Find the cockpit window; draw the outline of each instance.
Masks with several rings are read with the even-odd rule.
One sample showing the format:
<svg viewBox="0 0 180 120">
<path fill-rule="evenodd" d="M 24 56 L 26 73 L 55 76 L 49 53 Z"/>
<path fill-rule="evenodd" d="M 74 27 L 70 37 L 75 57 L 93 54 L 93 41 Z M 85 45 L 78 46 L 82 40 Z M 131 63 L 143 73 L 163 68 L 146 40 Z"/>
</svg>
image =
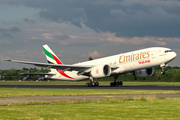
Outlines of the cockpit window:
<svg viewBox="0 0 180 120">
<path fill-rule="evenodd" d="M 165 53 L 172 52 L 174 51 L 171 50 L 166 50 Z"/>
</svg>

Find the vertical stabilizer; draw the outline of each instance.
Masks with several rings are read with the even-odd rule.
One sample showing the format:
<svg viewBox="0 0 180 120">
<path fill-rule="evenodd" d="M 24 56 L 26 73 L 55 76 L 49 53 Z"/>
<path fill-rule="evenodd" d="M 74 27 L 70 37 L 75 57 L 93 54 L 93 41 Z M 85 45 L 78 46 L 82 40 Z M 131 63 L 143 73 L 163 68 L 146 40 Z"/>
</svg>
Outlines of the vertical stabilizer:
<svg viewBox="0 0 180 120">
<path fill-rule="evenodd" d="M 54 53 L 49 47 L 48 45 L 43 45 L 43 48 L 47 59 L 48 63 L 57 64 L 61 64 L 62 66 L 63 63 L 61 61 Z M 58 72 L 60 74 L 64 77 L 66 78 L 73 79 L 74 79 L 74 78 L 68 75 L 64 72 L 61 71 L 63 70 L 57 69 L 58 70 L 54 69 L 51 68 L 51 70 L 50 68 L 51 72 L 56 73 Z"/>
<path fill-rule="evenodd" d="M 49 47 L 48 45 L 43 45 L 43 47 L 47 61 L 49 62 L 47 63 L 58 64 L 63 64 L 61 61 Z M 54 73 L 59 72 L 55 69 L 50 68 L 51 72 L 52 72 Z"/>
<path fill-rule="evenodd" d="M 61 61 L 49 47 L 48 45 L 43 45 L 44 53 L 45 51 L 46 58 L 48 62 L 48 63 L 57 64 L 63 64 Z"/>
</svg>

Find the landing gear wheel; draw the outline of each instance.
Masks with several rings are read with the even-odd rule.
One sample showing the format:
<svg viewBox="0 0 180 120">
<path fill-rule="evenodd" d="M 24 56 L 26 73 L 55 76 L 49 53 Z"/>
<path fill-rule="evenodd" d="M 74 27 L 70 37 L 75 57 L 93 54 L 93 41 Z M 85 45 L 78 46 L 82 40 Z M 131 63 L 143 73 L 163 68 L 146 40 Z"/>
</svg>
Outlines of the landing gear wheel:
<svg viewBox="0 0 180 120">
<path fill-rule="evenodd" d="M 94 84 L 90 82 L 90 86 L 88 87 L 92 87 L 93 85 Z"/>
<path fill-rule="evenodd" d="M 99 82 L 89 82 L 91 83 L 86 83 L 86 86 L 89 87 L 94 87 L 99 86 Z"/>
<path fill-rule="evenodd" d="M 113 84 L 114 88 L 116 86 L 116 82 L 114 82 Z"/>
<path fill-rule="evenodd" d="M 123 82 L 121 81 L 119 82 L 111 82 L 110 84 L 111 88 L 113 86 L 122 86 L 123 84 Z"/>
<path fill-rule="evenodd" d="M 99 82 L 95 82 L 95 86 L 99 86 Z"/>
<path fill-rule="evenodd" d="M 122 82 L 117 81 L 119 76 L 120 75 L 115 75 L 114 78 L 114 82 L 112 82 L 111 81 L 110 86 L 121 86 L 122 84 Z"/>
<path fill-rule="evenodd" d="M 123 84 L 123 82 L 122 81 L 118 82 L 121 84 L 118 85 L 122 86 Z"/>
<path fill-rule="evenodd" d="M 120 82 L 116 82 L 116 86 L 119 86 L 120 84 Z"/>
<path fill-rule="evenodd" d="M 114 83 L 112 82 L 111 81 L 110 86 L 114 86 Z"/>
<path fill-rule="evenodd" d="M 89 87 L 90 87 L 90 83 L 86 83 L 86 86 Z"/>
<path fill-rule="evenodd" d="M 165 71 L 161 71 L 161 75 L 164 75 L 165 73 Z"/>
</svg>

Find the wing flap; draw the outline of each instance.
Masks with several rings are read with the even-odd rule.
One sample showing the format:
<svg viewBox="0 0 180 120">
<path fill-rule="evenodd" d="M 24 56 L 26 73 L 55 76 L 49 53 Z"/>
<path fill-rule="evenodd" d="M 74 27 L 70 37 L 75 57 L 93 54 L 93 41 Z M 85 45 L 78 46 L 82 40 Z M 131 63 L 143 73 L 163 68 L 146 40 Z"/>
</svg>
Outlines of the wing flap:
<svg viewBox="0 0 180 120">
<path fill-rule="evenodd" d="M 55 75 L 55 73 L 23 73 L 21 74 L 28 75 Z"/>
</svg>

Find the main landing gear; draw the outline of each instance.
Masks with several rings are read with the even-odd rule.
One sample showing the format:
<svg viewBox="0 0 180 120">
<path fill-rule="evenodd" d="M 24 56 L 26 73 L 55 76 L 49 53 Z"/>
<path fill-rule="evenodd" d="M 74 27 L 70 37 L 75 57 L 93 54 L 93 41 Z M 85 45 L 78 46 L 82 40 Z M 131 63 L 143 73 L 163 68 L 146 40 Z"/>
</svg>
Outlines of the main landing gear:
<svg viewBox="0 0 180 120">
<path fill-rule="evenodd" d="M 99 82 L 89 82 L 91 83 L 86 83 L 86 86 L 89 87 L 94 87 L 99 86 Z"/>
<path fill-rule="evenodd" d="M 119 76 L 119 75 L 115 76 L 114 75 L 114 80 L 115 78 L 114 82 L 112 82 L 111 81 L 110 86 L 122 86 L 123 84 L 123 82 L 121 81 L 117 81 L 117 80 Z"/>
<path fill-rule="evenodd" d="M 89 87 L 94 87 L 99 86 L 99 82 L 93 82 L 93 77 L 90 77 L 90 83 L 86 83 L 86 86 Z"/>
<path fill-rule="evenodd" d="M 114 87 L 112 86 L 122 86 L 123 84 L 123 82 L 121 81 L 117 81 L 117 80 L 119 76 L 119 75 L 115 76 L 114 75 L 114 80 L 115 78 L 114 82 L 112 82 L 111 81 L 110 86 Z M 86 86 L 89 87 L 94 87 L 99 86 L 99 82 L 93 82 L 93 77 L 90 77 L 90 83 L 86 83 Z"/>
</svg>

